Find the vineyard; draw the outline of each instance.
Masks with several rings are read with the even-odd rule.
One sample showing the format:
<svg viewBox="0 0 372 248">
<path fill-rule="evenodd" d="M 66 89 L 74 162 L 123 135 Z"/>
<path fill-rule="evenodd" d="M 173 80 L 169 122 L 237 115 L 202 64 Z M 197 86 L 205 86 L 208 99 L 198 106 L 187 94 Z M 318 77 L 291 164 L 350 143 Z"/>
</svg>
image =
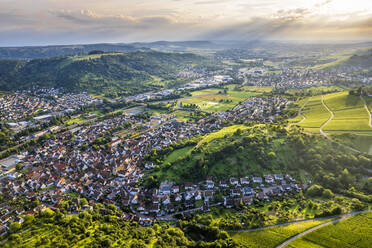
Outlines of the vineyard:
<svg viewBox="0 0 372 248">
<path fill-rule="evenodd" d="M 372 213 L 368 212 L 355 216 L 351 217 L 345 220 L 332 225 L 327 226 L 319 229 L 306 235 L 300 239 L 294 241 L 288 245 L 288 248 L 302 247 L 306 248 L 323 247 L 337 247 L 337 248 L 341 247 L 346 248 L 371 247 L 372 241 Z"/>
<path fill-rule="evenodd" d="M 313 227 L 329 221 L 329 219 L 324 220 L 309 221 L 291 224 L 285 226 L 281 226 L 269 228 L 257 231 L 249 232 L 245 232 L 231 233 L 230 235 L 232 239 L 244 247 L 257 248 L 268 248 L 275 247 L 288 239 Z"/>
</svg>

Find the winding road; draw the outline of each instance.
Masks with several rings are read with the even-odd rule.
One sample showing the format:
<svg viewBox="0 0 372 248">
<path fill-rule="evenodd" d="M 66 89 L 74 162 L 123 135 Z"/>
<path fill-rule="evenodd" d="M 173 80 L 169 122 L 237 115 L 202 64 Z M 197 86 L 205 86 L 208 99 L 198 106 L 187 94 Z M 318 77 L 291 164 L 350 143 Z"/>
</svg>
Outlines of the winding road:
<svg viewBox="0 0 372 248">
<path fill-rule="evenodd" d="M 302 112 L 304 108 L 309 101 L 311 97 L 309 97 L 306 101 L 301 107 L 298 112 L 297 116 L 301 116 L 304 118 L 300 121 L 295 123 L 290 124 L 290 126 L 299 124 L 306 120 L 306 116 L 304 116 Z"/>
<path fill-rule="evenodd" d="M 301 237 L 305 236 L 305 235 L 314 231 L 325 226 L 336 223 L 340 221 L 344 220 L 349 217 L 354 215 L 366 212 L 370 212 L 372 210 L 364 210 L 366 211 L 362 211 L 350 213 L 342 215 L 339 216 L 342 218 L 334 220 L 322 224 L 309 229 L 295 236 L 294 236 L 278 246 L 275 248 L 282 248 L 286 246 L 293 241 Z"/>
<path fill-rule="evenodd" d="M 331 117 L 329 119 L 320 126 L 320 133 L 325 136 L 328 137 L 328 133 L 325 133 L 323 130 L 324 127 L 330 122 L 331 122 L 334 117 L 334 114 L 328 107 L 325 103 L 324 100 L 324 96 L 322 95 L 321 101 L 323 106 L 328 110 L 329 113 L 330 111 Z"/>
<path fill-rule="evenodd" d="M 364 104 L 364 106 L 369 116 L 369 127 L 371 127 L 372 129 L 372 116 L 370 110 L 368 108 L 367 104 L 365 100 L 362 96 L 361 94 L 360 97 Z"/>
</svg>

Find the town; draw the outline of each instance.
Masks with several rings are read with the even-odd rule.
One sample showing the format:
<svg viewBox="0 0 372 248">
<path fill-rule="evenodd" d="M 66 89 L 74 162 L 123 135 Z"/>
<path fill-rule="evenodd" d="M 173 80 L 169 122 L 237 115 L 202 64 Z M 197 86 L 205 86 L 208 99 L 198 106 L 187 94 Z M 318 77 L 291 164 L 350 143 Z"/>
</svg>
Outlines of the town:
<svg viewBox="0 0 372 248">
<path fill-rule="evenodd" d="M 3 170 L 0 185 L 1 192 L 11 199 L 15 199 L 24 196 L 31 202 L 38 201 L 45 207 L 58 208 L 69 194 L 77 194 L 88 199 L 90 203 L 97 202 L 112 203 L 122 208 L 128 208 L 133 213 L 145 219 L 147 224 L 162 215 L 169 214 L 182 208 L 193 208 L 196 201 L 203 199 L 207 205 L 214 202 L 214 182 L 207 180 L 208 184 L 206 191 L 196 184 L 186 188 L 169 183 L 163 183 L 158 192 L 151 192 L 137 186 L 146 171 L 156 165 L 145 162 L 144 157 L 154 149 L 160 149 L 181 140 L 216 131 L 222 127 L 238 121 L 259 121 L 270 122 L 275 120 L 283 109 L 289 104 L 288 100 L 279 97 L 271 98 L 252 97 L 229 111 L 214 113 L 195 123 L 180 121 L 173 115 L 155 115 L 148 118 L 142 117 L 140 113 L 136 115 L 130 114 L 105 119 L 89 124 L 79 125 L 66 131 L 56 130 L 46 133 L 39 137 L 40 146 L 33 150 L 0 161 L 3 166 Z M 279 186 L 266 188 L 263 184 L 259 183 L 257 198 L 265 201 L 270 194 L 280 194 L 298 189 L 293 180 L 288 174 L 288 185 L 281 178 Z M 2 204 L 1 210 L 4 215 L 1 223 L 6 226 L 12 221 L 16 213 L 26 210 L 15 209 L 11 206 Z M 240 196 L 242 189 L 247 196 L 248 188 L 236 188 L 232 192 L 224 190 L 225 194 L 224 206 L 232 207 L 232 197 Z M 150 195 L 153 199 L 151 204 L 146 206 L 142 200 Z M 257 195 L 253 191 L 248 196 L 240 199 L 246 201 Z M 124 131 L 128 135 L 124 137 L 119 137 L 115 135 L 118 131 Z M 168 186 L 173 189 L 169 194 L 165 190 Z M 234 186 L 241 185 L 232 179 Z M 243 184 L 248 186 L 248 177 Z M 226 184 L 222 183 L 221 190 Z M 265 182 L 272 182 L 268 178 Z M 150 216 L 143 216 L 146 212 Z M 258 179 L 251 182 L 256 183 Z"/>
</svg>

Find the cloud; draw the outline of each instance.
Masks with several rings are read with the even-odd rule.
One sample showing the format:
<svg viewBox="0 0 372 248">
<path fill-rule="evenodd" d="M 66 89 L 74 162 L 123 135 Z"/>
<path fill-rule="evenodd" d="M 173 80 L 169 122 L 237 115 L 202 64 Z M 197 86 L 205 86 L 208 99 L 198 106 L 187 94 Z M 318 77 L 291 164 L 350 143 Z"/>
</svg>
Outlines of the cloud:
<svg viewBox="0 0 372 248">
<path fill-rule="evenodd" d="M 293 10 L 279 11 L 277 14 L 266 18 L 261 17 L 251 18 L 240 23 L 222 26 L 213 30 L 206 32 L 203 37 L 204 39 L 231 40 L 246 40 L 269 39 L 316 39 L 320 40 L 329 39 L 372 39 L 372 14 L 368 14 L 357 16 L 343 16 L 344 20 L 334 19 L 324 16 L 313 15 L 308 9 L 295 9 Z"/>
<path fill-rule="evenodd" d="M 313 7 L 320 8 L 329 4 L 334 1 L 332 0 L 325 0 L 325 1 L 315 4 L 315 6 Z"/>
<path fill-rule="evenodd" d="M 372 12 L 361 8 L 353 10 L 333 13 L 335 1 L 322 1 L 312 5 L 306 4 L 297 4 L 292 8 L 287 8 L 288 4 L 273 0 L 250 1 L 246 0 L 194 0 L 189 2 L 172 0 L 159 0 L 159 6 L 147 2 L 129 1 L 128 6 L 122 5 L 116 9 L 111 4 L 120 4 L 121 0 L 105 0 L 108 4 L 95 5 L 97 0 L 87 0 L 83 10 L 80 2 L 76 0 L 76 5 L 66 4 L 70 8 L 62 9 L 63 5 L 58 0 L 58 9 L 53 3 L 57 3 L 49 0 L 38 0 L 49 5 L 26 9 L 23 5 L 18 8 L 0 2 L 0 46 L 19 44 L 27 45 L 44 44 L 114 42 L 149 41 L 158 40 L 197 40 L 204 39 L 231 40 L 264 39 L 372 39 Z"/>
</svg>

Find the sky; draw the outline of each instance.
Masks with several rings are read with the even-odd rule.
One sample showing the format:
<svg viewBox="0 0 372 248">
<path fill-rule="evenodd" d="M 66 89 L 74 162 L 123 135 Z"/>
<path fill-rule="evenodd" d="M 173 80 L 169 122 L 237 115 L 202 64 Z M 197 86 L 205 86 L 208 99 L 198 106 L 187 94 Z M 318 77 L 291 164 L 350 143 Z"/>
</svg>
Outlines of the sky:
<svg viewBox="0 0 372 248">
<path fill-rule="evenodd" d="M 372 0 L 217 0 L 43 0 L 0 0 L 0 46 L 18 46 L 95 43 L 106 42 L 114 43 L 145 42 L 164 40 L 174 41 L 189 40 L 255 40 L 259 39 L 276 40 L 298 40 L 315 41 L 336 40 L 340 41 L 372 40 Z"/>
</svg>

